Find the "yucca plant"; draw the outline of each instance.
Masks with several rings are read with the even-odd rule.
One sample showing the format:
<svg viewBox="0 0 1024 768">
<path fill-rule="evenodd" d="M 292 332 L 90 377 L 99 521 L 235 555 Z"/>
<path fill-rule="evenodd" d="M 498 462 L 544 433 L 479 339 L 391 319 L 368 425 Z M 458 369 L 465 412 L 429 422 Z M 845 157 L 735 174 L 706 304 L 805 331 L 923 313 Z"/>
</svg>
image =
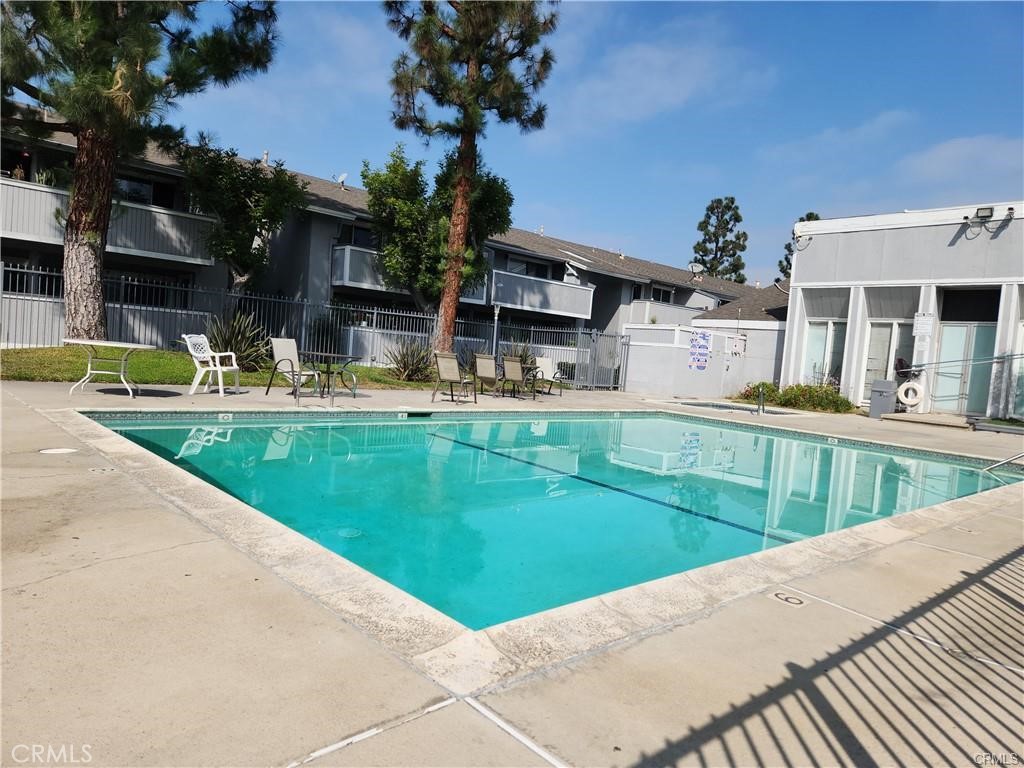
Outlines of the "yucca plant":
<svg viewBox="0 0 1024 768">
<path fill-rule="evenodd" d="M 504 357 L 518 358 L 524 366 L 536 365 L 536 356 L 529 344 L 523 343 L 513 343 L 509 348 L 508 352 L 504 353 Z"/>
<path fill-rule="evenodd" d="M 396 378 L 402 381 L 428 381 L 432 379 L 433 361 L 433 355 L 430 347 L 418 341 L 410 339 L 403 339 L 398 341 L 391 347 L 387 349 L 386 358 Z"/>
<path fill-rule="evenodd" d="M 221 352 L 234 352 L 240 369 L 244 371 L 256 371 L 260 369 L 268 356 L 269 339 L 265 331 L 252 314 L 236 312 L 228 322 L 217 317 L 211 318 L 207 332 L 212 349 Z"/>
</svg>

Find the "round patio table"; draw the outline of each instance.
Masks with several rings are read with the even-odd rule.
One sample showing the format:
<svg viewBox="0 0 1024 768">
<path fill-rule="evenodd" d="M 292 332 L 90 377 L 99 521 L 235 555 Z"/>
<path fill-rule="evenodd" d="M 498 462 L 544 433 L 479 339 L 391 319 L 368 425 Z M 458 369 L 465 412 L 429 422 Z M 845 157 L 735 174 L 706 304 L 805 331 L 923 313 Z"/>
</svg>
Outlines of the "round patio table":
<svg viewBox="0 0 1024 768">
<path fill-rule="evenodd" d="M 105 375 L 118 376 L 132 399 L 141 392 L 141 388 L 127 377 L 127 364 L 129 356 L 138 350 L 154 350 L 158 347 L 153 345 L 85 339 L 64 338 L 63 343 L 67 345 L 76 345 L 85 347 L 88 355 L 86 374 L 69 389 L 69 396 L 80 386 L 84 392 L 84 386 L 96 375 Z M 114 354 L 104 350 L 124 350 L 120 357 L 104 356 Z M 118 364 L 118 370 L 112 370 L 112 364 Z M 99 363 L 103 368 L 94 366 Z"/>
<path fill-rule="evenodd" d="M 355 373 L 347 369 L 351 364 L 363 359 L 359 356 L 317 352 L 301 351 L 301 356 L 311 364 L 322 370 L 324 377 L 321 387 L 321 397 L 327 392 L 330 397 L 330 406 L 333 407 L 336 393 L 336 382 L 339 377 L 344 388 L 349 390 L 354 398 L 356 397 L 357 379 Z M 346 376 L 351 379 L 351 386 L 346 380 Z"/>
</svg>

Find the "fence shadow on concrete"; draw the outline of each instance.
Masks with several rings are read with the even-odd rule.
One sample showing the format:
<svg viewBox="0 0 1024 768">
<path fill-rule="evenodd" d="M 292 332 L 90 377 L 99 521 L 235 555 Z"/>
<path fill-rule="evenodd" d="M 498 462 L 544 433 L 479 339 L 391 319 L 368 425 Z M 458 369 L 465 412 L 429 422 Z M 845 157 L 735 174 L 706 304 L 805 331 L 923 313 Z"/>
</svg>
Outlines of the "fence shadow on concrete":
<svg viewBox="0 0 1024 768">
<path fill-rule="evenodd" d="M 1022 740 L 1024 638 L 1021 587 L 1024 582 L 1024 547 L 1020 547 L 974 572 L 963 572 L 963 579 L 887 622 L 891 625 L 941 641 L 942 648 L 883 626 L 866 633 L 808 667 L 788 663 L 786 679 L 666 743 L 655 752 L 642 754 L 634 765 L 644 768 L 682 764 L 734 766 L 1020 765 Z M 973 646 L 985 634 L 983 651 Z"/>
</svg>

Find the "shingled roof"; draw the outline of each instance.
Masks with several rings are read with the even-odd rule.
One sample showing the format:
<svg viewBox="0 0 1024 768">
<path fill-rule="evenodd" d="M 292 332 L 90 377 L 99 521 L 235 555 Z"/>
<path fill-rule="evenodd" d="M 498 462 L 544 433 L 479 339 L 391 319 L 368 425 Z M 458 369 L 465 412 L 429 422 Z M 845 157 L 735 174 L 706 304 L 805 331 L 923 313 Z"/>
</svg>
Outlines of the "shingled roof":
<svg viewBox="0 0 1024 768">
<path fill-rule="evenodd" d="M 589 271 L 641 282 L 658 282 L 673 286 L 688 287 L 729 300 L 734 300 L 755 294 L 760 290 L 753 286 L 708 276 L 701 276 L 698 281 L 689 270 L 628 256 L 617 252 L 512 227 L 508 232 L 490 239 L 498 247 L 504 247 L 575 265 Z M 292 171 L 297 178 L 307 184 L 307 195 L 310 207 L 347 216 L 369 218 L 368 194 L 365 190 L 306 174 Z M 135 160 L 159 166 L 180 173 L 176 161 L 151 143 L 143 157 Z M 76 142 L 74 135 L 63 132 L 56 132 L 43 142 L 74 147 Z"/>
<path fill-rule="evenodd" d="M 786 320 L 788 308 L 789 291 L 789 279 L 770 285 L 729 303 L 695 316 L 694 320 L 782 321 Z"/>
</svg>

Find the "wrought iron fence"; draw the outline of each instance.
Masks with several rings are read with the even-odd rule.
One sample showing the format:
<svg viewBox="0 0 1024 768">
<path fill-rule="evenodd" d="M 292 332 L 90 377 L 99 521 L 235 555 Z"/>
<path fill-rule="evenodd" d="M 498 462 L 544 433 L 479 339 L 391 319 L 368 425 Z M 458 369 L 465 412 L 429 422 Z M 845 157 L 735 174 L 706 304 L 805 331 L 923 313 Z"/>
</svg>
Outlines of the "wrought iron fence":
<svg viewBox="0 0 1024 768">
<path fill-rule="evenodd" d="M 360 356 L 365 366 L 389 366 L 389 353 L 401 341 L 413 340 L 428 346 L 434 334 L 435 314 L 355 304 L 317 303 L 275 296 L 217 290 L 123 274 L 107 274 L 102 279 L 109 340 L 153 345 L 162 349 L 180 349 L 181 334 L 206 331 L 213 317 L 228 318 L 237 313 L 251 314 L 270 337 L 296 338 L 299 349 L 309 352 L 333 352 Z M 623 381 L 628 337 L 583 328 L 539 326 L 458 318 L 455 331 L 455 349 L 467 363 L 474 352 L 491 352 L 497 339 L 497 354 L 509 354 L 526 344 L 534 356 L 549 357 L 568 383 L 581 388 L 618 388 Z M 0 308 L 0 348 L 59 346 L 64 338 L 63 276 L 60 271 L 3 263 Z"/>
</svg>

